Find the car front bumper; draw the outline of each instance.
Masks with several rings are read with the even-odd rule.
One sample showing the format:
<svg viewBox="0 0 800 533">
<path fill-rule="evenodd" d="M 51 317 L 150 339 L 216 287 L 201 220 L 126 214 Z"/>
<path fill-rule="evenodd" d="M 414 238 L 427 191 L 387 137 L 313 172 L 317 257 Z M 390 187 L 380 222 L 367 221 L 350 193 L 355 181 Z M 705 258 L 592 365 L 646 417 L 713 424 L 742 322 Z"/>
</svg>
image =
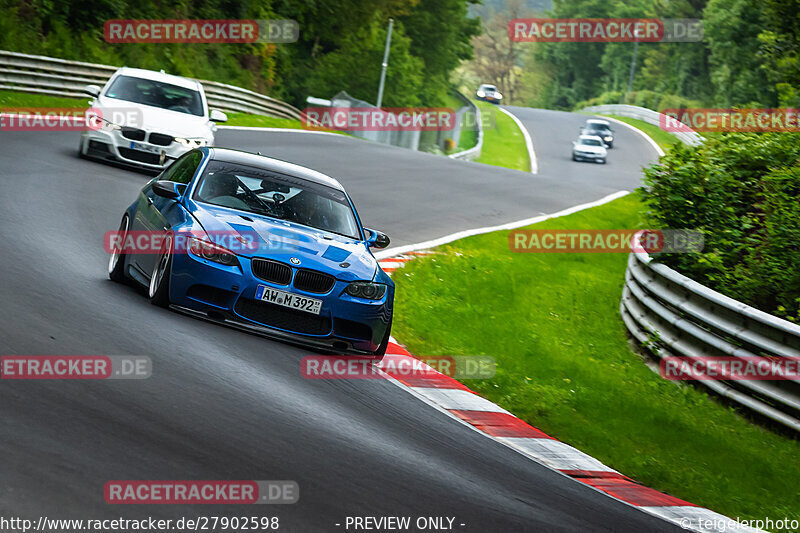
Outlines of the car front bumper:
<svg viewBox="0 0 800 533">
<path fill-rule="evenodd" d="M 176 159 L 191 149 L 175 141 L 166 146 L 161 146 L 142 141 L 132 141 L 122 136 L 122 132 L 118 130 L 105 130 L 100 129 L 81 132 L 81 152 L 91 157 L 112 160 L 155 170 L 162 170 Z M 134 148 L 134 144 L 138 146 L 145 146 L 151 148 L 153 152 L 145 151 Z"/>
<path fill-rule="evenodd" d="M 597 161 L 601 161 L 606 159 L 606 155 L 594 154 L 589 153 L 573 152 L 573 157 L 578 160 Z"/>
<path fill-rule="evenodd" d="M 369 354 L 378 349 L 386 333 L 392 314 L 393 287 L 388 287 L 383 299 L 375 301 L 352 297 L 343 292 L 348 282 L 337 280 L 332 290 L 325 294 L 310 293 L 296 289 L 292 286 L 279 285 L 256 278 L 251 272 L 249 258 L 238 257 L 241 267 L 228 267 L 211 262 L 188 253 L 174 254 L 170 290 L 171 306 L 178 311 L 250 332 L 291 342 L 340 353 Z M 291 309 L 255 299 L 255 293 L 259 285 L 323 301 L 319 315 Z"/>
</svg>

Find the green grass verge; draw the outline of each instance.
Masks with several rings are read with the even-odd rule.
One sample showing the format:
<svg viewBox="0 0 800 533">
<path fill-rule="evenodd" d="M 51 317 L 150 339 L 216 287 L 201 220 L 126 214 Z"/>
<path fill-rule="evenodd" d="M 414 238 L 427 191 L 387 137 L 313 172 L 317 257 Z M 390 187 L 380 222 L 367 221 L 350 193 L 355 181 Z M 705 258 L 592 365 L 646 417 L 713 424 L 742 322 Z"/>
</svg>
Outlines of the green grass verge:
<svg viewBox="0 0 800 533">
<path fill-rule="evenodd" d="M 619 311 L 627 254 L 528 254 L 510 253 L 507 230 L 460 240 L 438 249 L 444 254 L 417 258 L 395 273 L 397 293 L 393 333 L 417 355 L 492 355 L 497 361 L 497 374 L 492 380 L 464 380 L 470 388 L 553 436 L 597 458 L 612 467 L 652 487 L 734 517 L 797 517 L 800 501 L 796 480 L 800 477 L 800 444 L 753 424 L 700 389 L 663 380 L 644 365 L 630 349 Z M 602 206 L 537 224 L 535 228 L 598 229 L 641 228 L 644 207 L 635 193 Z"/>
<path fill-rule="evenodd" d="M 482 151 L 480 158 L 476 159 L 477 162 L 529 172 L 530 168 L 530 161 L 523 135 L 521 131 L 516 124 L 510 117 L 498 110 L 498 106 L 483 101 L 475 101 L 481 111 L 484 128 L 484 133 Z M 490 123 L 493 127 L 485 127 Z"/>
<path fill-rule="evenodd" d="M 255 127 L 285 128 L 292 129 L 302 129 L 302 124 L 300 120 L 294 119 L 272 117 L 243 113 L 226 113 L 228 117 L 228 121 L 223 124 L 232 126 Z"/>
<path fill-rule="evenodd" d="M 8 107 L 57 107 L 84 108 L 88 107 L 90 98 L 88 95 L 84 98 L 69 98 L 40 94 L 34 94 L 12 91 L 2 90 L 0 93 L 0 111 Z"/>
<path fill-rule="evenodd" d="M 467 150 L 474 147 L 477 143 L 477 131 L 466 125 L 463 122 L 459 139 L 459 143 L 455 151 L 455 152 L 459 152 Z M 473 115 L 470 112 L 469 115 Z"/>
</svg>

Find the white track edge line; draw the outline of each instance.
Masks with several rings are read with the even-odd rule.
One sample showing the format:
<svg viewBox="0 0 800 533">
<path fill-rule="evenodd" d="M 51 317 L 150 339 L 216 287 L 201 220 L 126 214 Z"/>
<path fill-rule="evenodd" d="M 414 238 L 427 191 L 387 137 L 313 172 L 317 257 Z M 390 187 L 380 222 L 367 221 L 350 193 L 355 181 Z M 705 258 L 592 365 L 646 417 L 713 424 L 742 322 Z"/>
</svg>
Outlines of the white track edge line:
<svg viewBox="0 0 800 533">
<path fill-rule="evenodd" d="M 538 173 L 538 164 L 531 137 L 528 130 L 516 116 L 505 108 L 498 106 L 499 110 L 509 116 L 516 124 L 520 129 L 524 138 L 529 157 L 530 165 L 530 171 L 533 175 Z"/>
<path fill-rule="evenodd" d="M 435 239 L 415 244 L 401 246 L 380 251 L 373 254 L 376 259 L 381 260 L 390 258 L 394 256 L 435 247 L 468 237 L 497 231 L 514 229 L 544 221 L 550 219 L 568 215 L 586 209 L 599 206 L 627 195 L 629 191 L 621 190 L 595 201 L 577 205 L 551 214 L 541 215 L 496 226 L 491 226 L 461 231 Z"/>
<path fill-rule="evenodd" d="M 625 122 L 606 115 L 596 114 L 593 116 L 601 117 L 606 120 L 612 121 L 622 125 L 634 131 L 642 136 L 647 140 L 657 153 L 660 157 L 665 155 L 665 153 L 659 145 L 647 134 L 638 128 Z"/>
</svg>

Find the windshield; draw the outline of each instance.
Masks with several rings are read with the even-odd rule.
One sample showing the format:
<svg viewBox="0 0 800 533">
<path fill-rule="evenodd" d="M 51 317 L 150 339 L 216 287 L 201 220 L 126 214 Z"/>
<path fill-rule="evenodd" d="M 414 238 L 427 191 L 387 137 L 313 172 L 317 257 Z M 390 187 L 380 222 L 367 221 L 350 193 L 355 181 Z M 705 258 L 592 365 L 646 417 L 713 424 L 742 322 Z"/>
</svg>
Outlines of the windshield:
<svg viewBox="0 0 800 533">
<path fill-rule="evenodd" d="M 578 144 L 589 146 L 602 146 L 602 145 L 601 141 L 594 139 L 581 139 Z"/>
<path fill-rule="evenodd" d="M 196 116 L 204 116 L 202 100 L 199 92 L 191 89 L 152 80 L 127 76 L 118 76 L 105 93 L 106 97 L 137 103 Z"/>
<path fill-rule="evenodd" d="M 359 240 L 360 235 L 354 214 L 348 200 L 342 191 L 303 179 L 249 166 L 212 160 L 206 168 L 194 198 L 210 204 L 233 208 L 295 223 Z"/>
<path fill-rule="evenodd" d="M 610 126 L 605 124 L 595 123 L 589 123 L 587 126 L 588 129 L 595 131 L 608 131 L 610 128 Z"/>
<path fill-rule="evenodd" d="M 496 87 L 492 85 L 484 85 L 483 88 L 486 91 L 496 91 Z"/>
</svg>

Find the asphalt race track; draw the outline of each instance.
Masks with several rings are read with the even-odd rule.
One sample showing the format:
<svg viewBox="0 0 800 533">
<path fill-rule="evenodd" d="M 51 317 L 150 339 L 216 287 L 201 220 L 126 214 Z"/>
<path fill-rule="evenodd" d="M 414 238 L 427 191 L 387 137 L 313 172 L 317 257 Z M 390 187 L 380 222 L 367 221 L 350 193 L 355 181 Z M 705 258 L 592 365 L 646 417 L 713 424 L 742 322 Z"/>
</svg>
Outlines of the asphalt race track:
<svg viewBox="0 0 800 533">
<path fill-rule="evenodd" d="M 149 355 L 153 362 L 153 376 L 145 380 L 77 381 L 40 380 L 0 381 L 0 516 L 98 519 L 122 517 L 280 516 L 280 532 L 342 531 L 345 516 L 455 516 L 455 531 L 477 532 L 566 531 L 670 531 L 678 529 L 541 466 L 458 423 L 390 383 L 378 380 L 305 380 L 300 375 L 300 359 L 310 352 L 154 307 L 135 290 L 112 283 L 107 278 L 102 234 L 117 228 L 122 212 L 149 177 L 137 172 L 77 158 L 78 133 L 0 133 L 0 280 L 0 353 L 19 355 Z M 539 161 L 538 175 L 451 160 L 338 136 L 236 131 L 221 131 L 216 144 L 255 151 L 307 165 L 339 178 L 352 194 L 365 225 L 386 231 L 397 245 L 421 241 L 465 229 L 496 224 L 552 212 L 638 185 L 639 168 L 656 157 L 651 147 L 639 135 L 617 126 L 617 140 L 605 166 L 569 161 L 571 142 L 585 117 L 561 113 L 514 109 L 531 130 Z M 279 506 L 126 506 L 105 504 L 102 487 L 108 480 L 296 480 L 301 490 L 299 503 Z"/>
</svg>

